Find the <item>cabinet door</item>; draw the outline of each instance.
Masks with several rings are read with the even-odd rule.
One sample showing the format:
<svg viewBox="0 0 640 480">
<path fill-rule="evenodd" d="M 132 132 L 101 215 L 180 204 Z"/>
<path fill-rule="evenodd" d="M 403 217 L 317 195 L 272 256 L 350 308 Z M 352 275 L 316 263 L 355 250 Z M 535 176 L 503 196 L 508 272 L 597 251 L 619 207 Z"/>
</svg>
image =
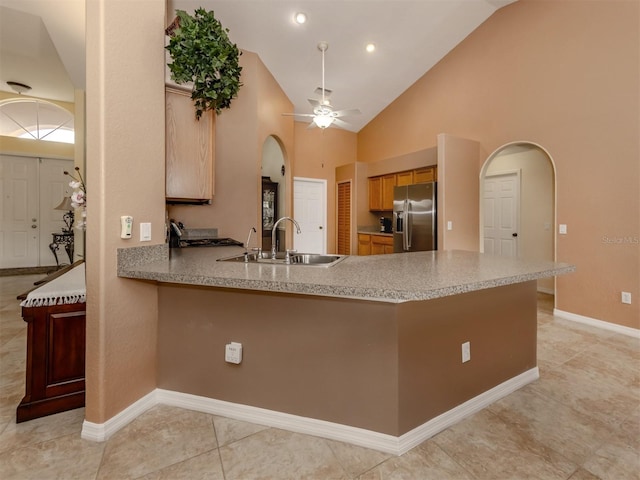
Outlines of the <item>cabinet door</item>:
<svg viewBox="0 0 640 480">
<path fill-rule="evenodd" d="M 166 104 L 165 131 L 166 151 L 166 195 L 167 199 L 190 200 L 211 200 L 213 196 L 214 129 L 214 114 L 210 111 L 203 113 L 199 121 L 195 119 L 195 108 L 188 92 L 166 88 L 165 96 Z"/>
<path fill-rule="evenodd" d="M 436 181 L 436 167 L 426 167 L 428 168 L 419 169 L 414 171 L 414 183 L 423 183 Z"/>
<path fill-rule="evenodd" d="M 378 211 L 382 210 L 382 177 L 373 177 L 369 179 L 368 183 L 369 191 L 369 210 L 374 211 Z"/>
<path fill-rule="evenodd" d="M 371 254 L 373 255 L 393 253 L 393 239 L 391 236 L 381 235 L 371 235 Z"/>
<path fill-rule="evenodd" d="M 396 174 L 396 185 L 399 186 L 409 185 L 414 183 L 413 175 L 413 171 L 408 171 L 406 172 L 401 172 Z"/>
<path fill-rule="evenodd" d="M 382 177 L 382 211 L 393 211 L 393 206 L 394 188 L 396 185 L 396 177 L 395 173 L 390 175 L 386 175 Z"/>
<path fill-rule="evenodd" d="M 371 236 L 363 234 L 358 234 L 358 255 L 371 255 Z"/>
</svg>

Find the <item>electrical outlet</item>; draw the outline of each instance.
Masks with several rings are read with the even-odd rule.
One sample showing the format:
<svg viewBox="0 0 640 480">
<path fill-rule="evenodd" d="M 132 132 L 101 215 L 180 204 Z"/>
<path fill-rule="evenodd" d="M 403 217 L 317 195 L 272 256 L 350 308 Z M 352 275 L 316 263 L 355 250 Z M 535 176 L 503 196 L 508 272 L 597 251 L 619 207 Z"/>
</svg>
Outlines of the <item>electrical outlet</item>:
<svg viewBox="0 0 640 480">
<path fill-rule="evenodd" d="M 559 234 L 567 234 L 567 225 L 565 224 L 559 224 Z"/>
<path fill-rule="evenodd" d="M 470 361 L 471 356 L 470 349 L 470 342 L 466 342 L 461 345 L 462 352 L 462 363 L 464 363 Z"/>
<path fill-rule="evenodd" d="M 226 345 L 225 350 L 225 361 L 229 363 L 238 364 L 242 363 L 242 343 L 232 342 Z"/>
<path fill-rule="evenodd" d="M 447 230 L 449 230 L 449 231 L 453 229 L 453 226 L 452 221 L 447 221 Z"/>
<path fill-rule="evenodd" d="M 631 304 L 632 302 L 631 297 L 631 293 L 629 292 L 622 292 L 621 295 L 621 302 L 624 304 Z"/>
</svg>

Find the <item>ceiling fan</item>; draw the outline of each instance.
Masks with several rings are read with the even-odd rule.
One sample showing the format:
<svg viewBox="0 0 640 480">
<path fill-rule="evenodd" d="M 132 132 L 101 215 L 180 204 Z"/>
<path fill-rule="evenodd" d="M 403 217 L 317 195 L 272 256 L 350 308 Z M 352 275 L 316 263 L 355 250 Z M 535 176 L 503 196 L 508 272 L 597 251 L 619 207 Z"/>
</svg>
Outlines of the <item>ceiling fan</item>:
<svg viewBox="0 0 640 480">
<path fill-rule="evenodd" d="M 349 127 L 348 123 L 340 119 L 341 117 L 360 114 L 361 112 L 357 109 L 339 110 L 337 111 L 333 109 L 328 98 L 331 92 L 325 88 L 325 63 L 324 59 L 325 53 L 328 48 L 328 42 L 320 42 L 317 47 L 322 52 L 322 86 L 319 90 L 321 91 L 321 100 L 307 99 L 313 108 L 313 114 L 286 113 L 282 115 L 287 115 L 299 117 L 311 117 L 312 120 L 308 128 L 318 127 L 324 129 L 332 125 L 343 128 Z"/>
</svg>

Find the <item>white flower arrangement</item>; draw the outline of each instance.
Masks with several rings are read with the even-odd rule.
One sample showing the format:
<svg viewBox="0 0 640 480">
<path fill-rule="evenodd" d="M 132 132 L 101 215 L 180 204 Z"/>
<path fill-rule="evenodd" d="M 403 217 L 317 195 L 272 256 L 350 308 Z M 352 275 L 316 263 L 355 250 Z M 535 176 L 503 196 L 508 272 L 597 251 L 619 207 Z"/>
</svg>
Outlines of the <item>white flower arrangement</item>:
<svg viewBox="0 0 640 480">
<path fill-rule="evenodd" d="M 78 178 L 66 171 L 63 173 L 73 179 L 68 185 L 74 190 L 71 196 L 71 202 L 73 207 L 77 209 L 81 209 L 81 216 L 76 222 L 75 227 L 81 230 L 86 230 L 86 187 L 82 176 L 79 167 L 75 166 L 75 170 Z"/>
</svg>

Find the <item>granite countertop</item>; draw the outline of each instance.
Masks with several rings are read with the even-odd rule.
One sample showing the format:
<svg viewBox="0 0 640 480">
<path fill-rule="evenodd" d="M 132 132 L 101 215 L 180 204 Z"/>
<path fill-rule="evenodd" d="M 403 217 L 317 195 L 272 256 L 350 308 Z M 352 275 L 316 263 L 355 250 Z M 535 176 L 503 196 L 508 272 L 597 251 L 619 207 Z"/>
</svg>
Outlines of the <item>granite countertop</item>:
<svg viewBox="0 0 640 480">
<path fill-rule="evenodd" d="M 332 267 L 292 265 L 277 265 L 265 263 L 220 262 L 216 260 L 245 252 L 242 247 L 232 247 L 168 249 L 166 245 L 118 249 L 118 277 L 148 280 L 157 282 L 336 297 L 396 303 L 437 298 L 573 272 L 575 267 L 565 263 L 507 258 L 466 251 L 431 251 L 368 256 L 350 256 Z"/>
</svg>

